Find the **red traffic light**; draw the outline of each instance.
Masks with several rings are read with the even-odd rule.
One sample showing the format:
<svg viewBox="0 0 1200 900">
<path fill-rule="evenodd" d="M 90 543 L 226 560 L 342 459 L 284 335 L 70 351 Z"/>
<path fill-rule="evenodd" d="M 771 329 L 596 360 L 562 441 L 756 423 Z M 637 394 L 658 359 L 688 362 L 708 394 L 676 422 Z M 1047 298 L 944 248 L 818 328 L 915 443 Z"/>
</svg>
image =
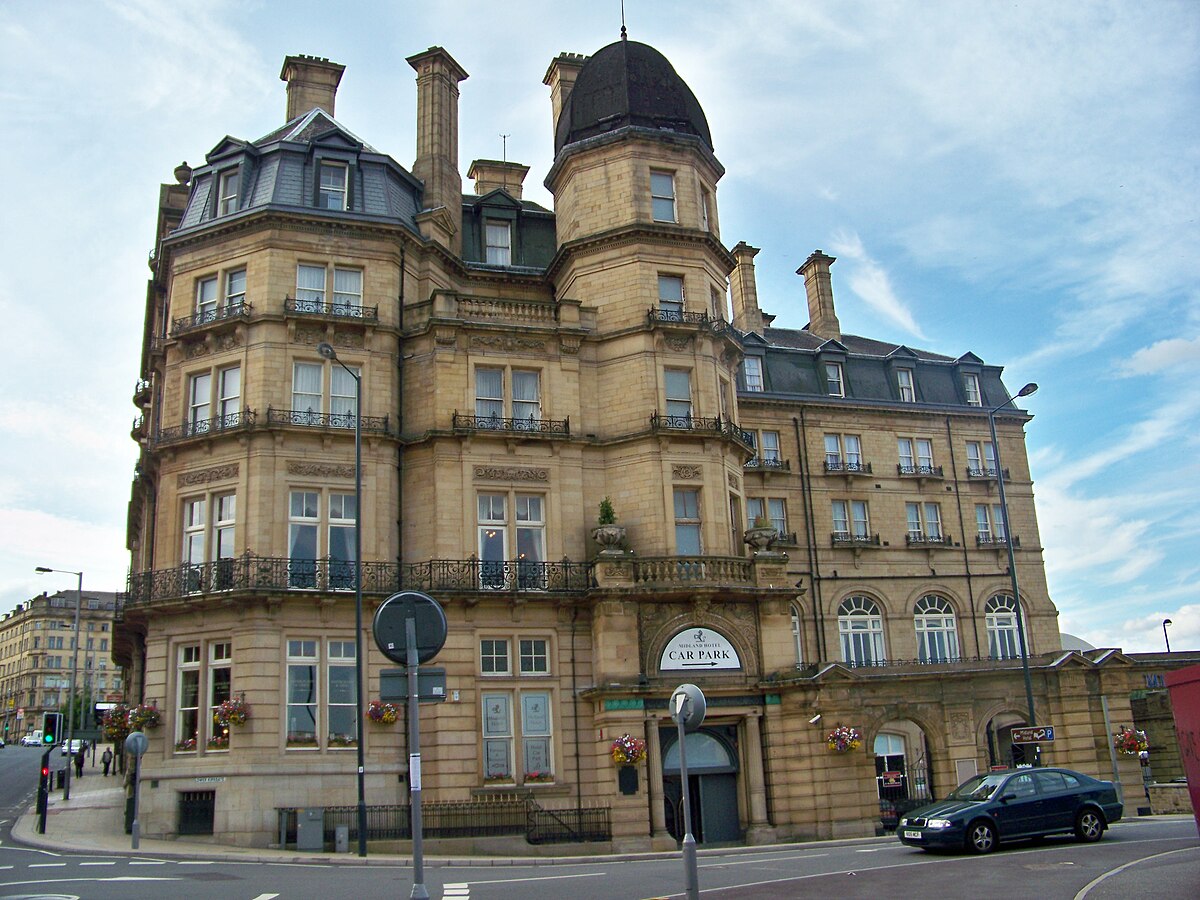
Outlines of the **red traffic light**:
<svg viewBox="0 0 1200 900">
<path fill-rule="evenodd" d="M 41 769 L 41 776 L 44 778 L 49 776 L 50 770 L 48 766 L 43 766 Z"/>
</svg>

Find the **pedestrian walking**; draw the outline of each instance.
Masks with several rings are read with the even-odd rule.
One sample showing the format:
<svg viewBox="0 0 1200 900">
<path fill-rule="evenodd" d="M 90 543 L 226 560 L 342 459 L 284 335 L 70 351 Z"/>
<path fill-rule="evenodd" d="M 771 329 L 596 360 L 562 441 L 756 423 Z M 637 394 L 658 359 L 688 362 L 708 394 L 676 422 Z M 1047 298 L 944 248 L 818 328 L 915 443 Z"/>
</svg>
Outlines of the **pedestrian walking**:
<svg viewBox="0 0 1200 900">
<path fill-rule="evenodd" d="M 111 748 L 106 747 L 101 759 L 103 766 L 103 776 L 108 777 L 113 758 L 113 754 Z"/>
<path fill-rule="evenodd" d="M 82 777 L 85 760 L 85 752 L 81 746 L 75 756 L 74 760 L 77 777 Z"/>
</svg>

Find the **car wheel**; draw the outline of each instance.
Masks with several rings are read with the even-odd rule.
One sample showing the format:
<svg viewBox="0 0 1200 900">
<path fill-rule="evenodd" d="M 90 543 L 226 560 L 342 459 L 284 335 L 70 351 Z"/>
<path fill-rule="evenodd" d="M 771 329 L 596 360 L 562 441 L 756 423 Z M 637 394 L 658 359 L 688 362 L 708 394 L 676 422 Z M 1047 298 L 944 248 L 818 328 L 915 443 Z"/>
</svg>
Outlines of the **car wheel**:
<svg viewBox="0 0 1200 900">
<path fill-rule="evenodd" d="M 1075 831 L 1076 836 L 1080 841 L 1089 842 L 1095 842 L 1102 838 L 1106 825 L 1103 814 L 1093 809 L 1085 809 L 1079 813 L 1076 820 Z"/>
<path fill-rule="evenodd" d="M 976 854 L 986 854 L 995 849 L 997 842 L 996 830 L 993 825 L 985 820 L 977 820 L 968 827 L 967 834 L 967 848 Z"/>
</svg>

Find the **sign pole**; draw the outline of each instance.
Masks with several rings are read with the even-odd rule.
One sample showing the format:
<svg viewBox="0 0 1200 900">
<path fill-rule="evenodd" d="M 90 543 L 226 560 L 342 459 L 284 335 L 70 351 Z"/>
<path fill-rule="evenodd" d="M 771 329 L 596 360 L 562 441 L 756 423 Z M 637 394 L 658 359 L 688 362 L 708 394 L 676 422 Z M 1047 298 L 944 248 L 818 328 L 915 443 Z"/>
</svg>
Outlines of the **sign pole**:
<svg viewBox="0 0 1200 900">
<path fill-rule="evenodd" d="M 419 719 L 418 678 L 419 658 L 417 646 L 415 613 L 410 612 L 405 621 L 408 693 L 409 733 L 408 737 L 411 826 L 413 846 L 413 886 L 409 897 L 413 900 L 428 900 L 429 896 L 424 883 L 423 870 L 423 849 L 421 795 L 421 759 L 419 743 Z"/>
<path fill-rule="evenodd" d="M 133 757 L 133 817 L 131 827 L 132 842 L 130 847 L 134 850 L 139 849 L 140 833 L 139 813 L 140 793 L 140 761 L 148 747 L 148 740 L 143 732 L 138 731 L 128 734 L 123 749 Z"/>
<path fill-rule="evenodd" d="M 699 900 L 698 874 L 696 845 L 692 830 L 689 783 L 686 758 L 686 746 L 683 708 L 686 704 L 686 698 L 680 697 L 678 701 L 680 708 L 677 721 L 678 743 L 680 755 L 680 770 L 682 786 L 682 801 L 685 832 L 682 843 L 682 856 L 685 872 L 685 897 L 689 900 Z"/>
</svg>

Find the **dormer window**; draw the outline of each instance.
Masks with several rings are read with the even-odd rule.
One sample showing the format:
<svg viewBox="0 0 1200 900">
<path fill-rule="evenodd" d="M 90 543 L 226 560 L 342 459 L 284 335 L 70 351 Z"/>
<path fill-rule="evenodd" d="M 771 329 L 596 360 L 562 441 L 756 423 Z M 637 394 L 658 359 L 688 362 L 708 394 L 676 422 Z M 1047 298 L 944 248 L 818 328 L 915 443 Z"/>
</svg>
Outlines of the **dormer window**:
<svg viewBox="0 0 1200 900">
<path fill-rule="evenodd" d="M 652 217 L 655 222 L 675 223 L 677 220 L 676 213 L 674 175 L 667 172 L 650 172 L 650 183 L 652 202 Z"/>
<path fill-rule="evenodd" d="M 348 167 L 342 163 L 320 162 L 320 168 L 318 198 L 318 207 L 322 209 L 341 210 L 346 210 Z"/>
<path fill-rule="evenodd" d="M 826 377 L 827 391 L 827 395 L 835 397 L 845 397 L 844 380 L 842 366 L 840 363 L 830 362 L 824 365 Z"/>
<path fill-rule="evenodd" d="M 487 220 L 485 224 L 485 259 L 488 264 L 506 266 L 511 266 L 511 228 L 510 223 L 498 220 Z"/>
<path fill-rule="evenodd" d="M 979 378 L 976 374 L 970 373 L 963 373 L 963 388 L 967 404 L 973 406 L 982 406 Z"/>
<path fill-rule="evenodd" d="M 896 370 L 897 384 L 900 401 L 909 403 L 915 402 L 915 383 L 913 370 L 908 368 L 900 368 Z"/>
<path fill-rule="evenodd" d="M 743 359 L 743 372 L 746 390 L 750 392 L 762 392 L 764 389 L 764 385 L 762 365 L 762 358 L 748 356 Z"/>
<path fill-rule="evenodd" d="M 217 215 L 222 216 L 236 212 L 238 204 L 238 169 L 233 169 L 220 175 L 219 179 Z"/>
</svg>

